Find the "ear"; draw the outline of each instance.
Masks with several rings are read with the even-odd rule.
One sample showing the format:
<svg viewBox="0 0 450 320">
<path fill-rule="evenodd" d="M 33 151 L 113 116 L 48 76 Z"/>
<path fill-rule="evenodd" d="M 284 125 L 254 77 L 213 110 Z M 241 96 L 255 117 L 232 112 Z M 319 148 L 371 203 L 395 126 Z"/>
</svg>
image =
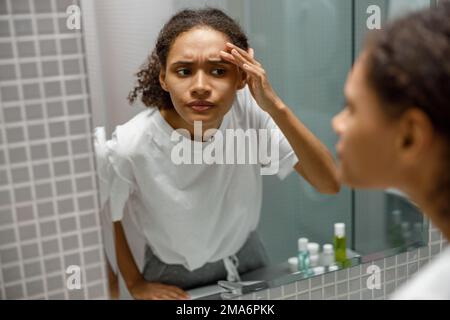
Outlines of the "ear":
<svg viewBox="0 0 450 320">
<path fill-rule="evenodd" d="M 428 152 L 433 141 L 434 131 L 433 126 L 430 119 L 424 112 L 417 108 L 413 108 L 405 112 L 400 120 L 400 128 L 399 126 L 400 134 L 397 142 L 397 146 L 405 159 L 410 161 L 420 159 L 422 155 Z"/>
<path fill-rule="evenodd" d="M 159 81 L 161 86 L 163 90 L 167 92 L 169 91 L 167 87 L 167 85 L 165 81 L 165 75 L 166 77 L 165 71 L 161 69 L 159 75 Z"/>
</svg>

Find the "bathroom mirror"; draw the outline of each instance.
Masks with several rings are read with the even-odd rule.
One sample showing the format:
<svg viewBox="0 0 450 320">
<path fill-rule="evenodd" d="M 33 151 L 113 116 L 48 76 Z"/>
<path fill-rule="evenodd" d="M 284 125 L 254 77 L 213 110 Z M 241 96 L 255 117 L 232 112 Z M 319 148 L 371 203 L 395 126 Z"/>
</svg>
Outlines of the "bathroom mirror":
<svg viewBox="0 0 450 320">
<path fill-rule="evenodd" d="M 370 1 L 338 0 L 218 0 L 212 1 L 102 0 L 90 1 L 81 1 L 84 20 L 84 42 L 86 51 L 94 126 L 96 139 L 109 139 L 116 126 L 124 123 L 144 109 L 141 105 L 129 106 L 126 99 L 135 82 L 134 75 L 153 48 L 156 37 L 164 22 L 179 9 L 207 5 L 221 8 L 240 23 L 247 34 L 256 57 L 263 65 L 275 90 L 283 100 L 320 140 L 334 153 L 337 138 L 331 128 L 331 119 L 344 105 L 343 89 L 347 74 L 358 52 L 367 29 L 367 20 L 372 13 L 368 9 L 370 5 L 376 5 L 380 10 L 382 24 L 390 17 L 423 6 L 430 5 L 430 1 L 374 0 Z M 324 195 L 317 192 L 302 178 L 293 173 L 281 182 L 276 176 L 263 176 L 263 202 L 258 230 L 270 260 L 269 267 L 242 275 L 242 280 L 254 281 L 263 280 L 270 286 L 277 286 L 328 271 L 323 269 L 308 274 L 290 269 L 288 258 L 297 256 L 297 239 L 303 237 L 320 244 L 333 243 L 333 227 L 336 222 L 345 223 L 349 263 L 340 267 L 348 267 L 423 245 L 427 242 L 428 226 L 418 209 L 396 190 L 374 192 L 356 191 L 343 187 L 338 195 Z M 109 203 L 105 203 L 100 213 L 103 231 L 103 237 L 112 286 L 117 280 L 121 298 L 129 297 L 122 279 L 118 275 L 114 249 L 114 238 Z M 134 221 L 125 215 L 123 222 L 127 238 L 138 266 L 142 267 L 145 241 Z M 106 186 L 99 171 L 100 196 L 105 199 Z M 101 150 L 97 149 L 98 160 L 102 157 Z"/>
</svg>

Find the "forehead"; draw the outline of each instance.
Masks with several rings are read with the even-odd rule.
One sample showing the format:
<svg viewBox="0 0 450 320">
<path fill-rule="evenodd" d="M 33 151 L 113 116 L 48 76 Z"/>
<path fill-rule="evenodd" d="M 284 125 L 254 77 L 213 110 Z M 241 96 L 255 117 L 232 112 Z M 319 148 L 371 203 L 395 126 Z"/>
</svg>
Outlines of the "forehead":
<svg viewBox="0 0 450 320">
<path fill-rule="evenodd" d="M 355 62 L 352 68 L 348 74 L 347 79 L 345 86 L 345 95 L 349 98 L 356 98 L 361 95 L 367 94 L 366 90 L 367 91 L 365 75 L 364 62 L 365 60 L 362 54 Z"/>
<path fill-rule="evenodd" d="M 171 47 L 168 57 L 168 61 L 182 59 L 195 59 L 199 57 L 211 58 L 214 57 L 220 57 L 219 52 L 226 49 L 226 42 L 229 41 L 226 35 L 218 31 L 208 28 L 195 28 L 178 36 Z"/>
</svg>

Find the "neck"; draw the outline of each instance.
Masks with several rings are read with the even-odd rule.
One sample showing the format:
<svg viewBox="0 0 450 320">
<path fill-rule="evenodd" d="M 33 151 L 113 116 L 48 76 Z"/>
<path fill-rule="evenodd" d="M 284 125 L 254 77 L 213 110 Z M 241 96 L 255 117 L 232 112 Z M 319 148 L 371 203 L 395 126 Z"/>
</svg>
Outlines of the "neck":
<svg viewBox="0 0 450 320">
<path fill-rule="evenodd" d="M 436 166 L 424 166 L 415 170 L 414 174 L 409 174 L 407 179 L 399 189 L 403 190 L 420 209 L 443 234 L 448 239 L 450 239 L 450 217 L 448 212 L 443 214 L 442 211 L 442 206 L 447 204 L 442 203 L 450 200 L 439 194 L 433 194 L 433 191 L 436 187 L 437 182 L 435 177 L 440 177 L 440 175 L 436 175 Z"/>
<path fill-rule="evenodd" d="M 198 133 L 199 129 L 195 130 L 194 125 L 187 122 L 173 109 L 160 109 L 160 113 L 170 126 L 175 130 L 179 129 L 183 129 L 187 130 L 190 134 L 192 141 L 193 139 L 204 141 L 204 136 L 206 131 L 210 129 L 218 129 L 220 126 L 222 119 L 221 119 L 216 123 L 208 123 L 202 122 L 201 129 L 201 137 Z"/>
</svg>

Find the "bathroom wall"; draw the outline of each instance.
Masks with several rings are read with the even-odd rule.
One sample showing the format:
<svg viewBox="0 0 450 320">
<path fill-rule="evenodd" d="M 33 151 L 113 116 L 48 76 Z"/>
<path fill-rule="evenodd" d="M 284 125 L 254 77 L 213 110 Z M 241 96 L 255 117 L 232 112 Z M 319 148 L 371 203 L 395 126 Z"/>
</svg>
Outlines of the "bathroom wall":
<svg viewBox="0 0 450 320">
<path fill-rule="evenodd" d="M 0 299 L 99 299 L 107 297 L 102 244 L 97 213 L 98 200 L 91 139 L 92 135 L 90 95 L 88 91 L 82 30 L 69 30 L 66 26 L 66 8 L 74 1 L 60 0 L 0 0 L 0 234 Z M 66 267 L 77 264 L 81 269 L 81 289 L 69 290 L 66 286 Z"/>
<path fill-rule="evenodd" d="M 81 0 L 85 25 L 85 41 L 88 54 L 88 67 L 92 98 L 98 107 L 94 111 L 94 126 L 105 126 L 109 137 L 116 126 L 127 121 L 144 108 L 143 104 L 138 101 L 131 107 L 126 98 L 136 82 L 135 74 L 151 52 L 153 48 L 159 31 L 162 25 L 170 16 L 173 10 L 172 1 L 142 0 L 130 0 L 126 1 L 118 0 Z"/>
</svg>

